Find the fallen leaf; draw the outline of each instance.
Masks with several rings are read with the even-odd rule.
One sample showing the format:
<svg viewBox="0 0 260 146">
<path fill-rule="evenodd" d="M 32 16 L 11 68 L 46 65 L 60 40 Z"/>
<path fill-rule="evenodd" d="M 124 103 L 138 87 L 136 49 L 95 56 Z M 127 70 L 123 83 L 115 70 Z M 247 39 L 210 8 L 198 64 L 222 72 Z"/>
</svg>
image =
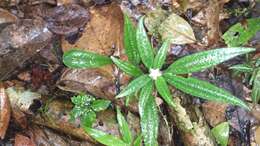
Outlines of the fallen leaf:
<svg viewBox="0 0 260 146">
<path fill-rule="evenodd" d="M 173 44 L 183 44 L 194 43 L 196 40 L 192 29 L 189 23 L 181 17 L 176 14 L 172 13 L 165 21 L 163 21 L 159 28 L 159 32 L 162 37 L 163 40 L 169 39 Z"/>
<path fill-rule="evenodd" d="M 81 38 L 74 44 L 71 44 L 67 42 L 63 37 L 62 42 L 62 48 L 64 52 L 72 48 L 78 48 L 89 51 L 104 55 L 111 55 L 114 53 L 115 49 L 122 49 L 123 47 L 123 38 L 122 40 L 123 32 L 123 16 L 122 12 L 120 8 L 117 4 L 114 3 L 112 4 L 100 7 L 92 7 L 90 8 L 90 12 L 91 20 L 85 28 Z"/>
<path fill-rule="evenodd" d="M 90 19 L 89 13 L 88 10 L 81 6 L 76 4 L 64 4 L 66 5 L 61 5 L 47 11 L 46 10 L 46 14 L 44 14 L 44 18 L 47 23 L 49 29 L 53 32 L 57 34 L 63 35 L 67 35 L 74 34 L 81 30 L 87 23 Z"/>
<path fill-rule="evenodd" d="M 17 19 L 17 17 L 6 10 L 0 8 L 0 26 L 3 24 L 14 23 Z"/>
<path fill-rule="evenodd" d="M 6 131 L 8 127 L 10 118 L 10 105 L 9 100 L 7 96 L 6 92 L 2 84 L 0 84 L 0 137 L 2 140 L 5 136 Z"/>
<path fill-rule="evenodd" d="M 260 145 L 260 127 L 257 127 L 255 131 L 255 140 L 258 145 Z"/>
<path fill-rule="evenodd" d="M 0 36 L 0 69 L 1 67 L 0 74 L 0 80 L 2 80 L 6 78 L 11 75 L 12 71 L 23 64 L 23 63 L 34 55 L 40 50 L 43 48 L 50 42 L 52 37 L 52 33 L 47 29 L 47 26 L 45 22 L 41 20 L 37 19 L 34 20 L 30 19 L 24 19 L 26 20 L 17 21 L 19 22 L 7 26 L 1 31 Z"/>
</svg>

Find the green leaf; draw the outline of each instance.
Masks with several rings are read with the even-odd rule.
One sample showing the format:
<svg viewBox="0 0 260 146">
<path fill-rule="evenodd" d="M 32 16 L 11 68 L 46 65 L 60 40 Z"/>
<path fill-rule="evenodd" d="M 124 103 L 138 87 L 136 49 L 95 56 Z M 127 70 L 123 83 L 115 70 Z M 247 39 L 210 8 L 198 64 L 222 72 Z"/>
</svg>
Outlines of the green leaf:
<svg viewBox="0 0 260 146">
<path fill-rule="evenodd" d="M 170 84 L 174 86 L 178 89 L 184 92 L 194 96 L 209 100 L 214 101 L 222 102 L 240 106 L 245 108 L 248 109 L 250 108 L 242 101 L 238 98 L 237 98 L 230 93 L 209 83 L 205 81 L 199 80 L 195 78 L 189 77 L 190 78 L 185 78 L 183 77 L 170 74 L 164 74 L 164 76 Z"/>
<path fill-rule="evenodd" d="M 74 103 L 74 104 L 82 107 L 91 104 L 89 103 L 95 100 L 95 98 L 89 95 L 83 94 L 79 94 L 81 95 L 73 96 L 71 99 L 72 103 Z"/>
<path fill-rule="evenodd" d="M 139 134 L 133 143 L 133 146 L 141 146 L 142 142 L 142 136 L 143 135 Z"/>
<path fill-rule="evenodd" d="M 94 129 L 88 127 L 84 127 L 84 130 L 93 138 L 102 144 L 106 145 L 107 146 L 129 146 L 129 145 L 123 142 L 123 141 L 116 137 L 112 135 L 104 133 L 104 132 Z"/>
<path fill-rule="evenodd" d="M 101 111 L 107 109 L 111 102 L 109 100 L 99 99 L 101 100 L 96 100 L 91 103 L 91 107 L 93 111 L 94 110 L 96 112 Z"/>
<path fill-rule="evenodd" d="M 227 31 L 226 31 L 222 37 L 225 41 L 226 44 L 230 47 L 235 47 L 245 45 L 260 29 L 260 18 L 251 18 L 253 19 L 248 19 L 247 18 L 245 26 L 240 23 L 238 23 L 234 25 Z"/>
<path fill-rule="evenodd" d="M 96 120 L 96 116 L 95 112 L 90 110 L 89 112 L 85 112 L 82 116 L 81 121 L 81 125 L 83 125 L 83 127 L 92 127 L 92 125 Z"/>
<path fill-rule="evenodd" d="M 127 74 L 131 76 L 137 77 L 138 76 L 142 75 L 143 73 L 139 68 L 129 62 L 125 61 L 123 61 L 112 56 L 111 57 L 112 61 L 123 71 Z"/>
<path fill-rule="evenodd" d="M 253 70 L 253 68 L 247 64 L 237 64 L 239 65 L 235 65 L 229 68 L 230 69 L 241 72 L 248 73 L 252 72 Z"/>
<path fill-rule="evenodd" d="M 166 40 L 162 45 L 157 54 L 154 61 L 153 68 L 156 69 L 160 69 L 163 65 L 165 63 L 167 52 L 170 46 L 170 45 L 169 41 Z"/>
<path fill-rule="evenodd" d="M 102 66 L 109 64 L 112 64 L 112 62 L 110 58 L 106 56 L 100 55 L 95 53 L 79 50 L 73 49 L 64 53 L 63 58 L 63 62 L 67 67 L 74 68 L 94 68 Z"/>
<path fill-rule="evenodd" d="M 151 81 L 149 81 L 141 90 L 139 97 L 138 107 L 139 109 L 139 113 L 141 117 L 142 117 L 142 116 L 144 113 L 145 106 L 147 102 L 149 97 L 152 95 L 153 87 L 153 82 Z"/>
<path fill-rule="evenodd" d="M 170 66 L 167 70 L 166 72 L 170 72 L 174 74 L 185 74 L 200 71 L 210 67 L 214 66 L 223 62 L 239 55 L 245 54 L 256 50 L 253 48 L 246 48 L 240 47 L 236 47 L 234 48 L 222 48 L 213 50 L 205 51 L 186 56 L 178 60 L 171 65 Z"/>
<path fill-rule="evenodd" d="M 132 63 L 138 65 L 140 61 L 140 57 L 138 53 L 136 37 L 136 29 L 128 16 L 125 13 L 124 18 L 124 45 L 126 53 L 127 57 L 128 55 L 128 60 Z"/>
<path fill-rule="evenodd" d="M 155 84 L 156 88 L 159 93 L 163 98 L 166 102 L 168 104 L 173 107 L 176 107 L 176 105 L 173 100 L 173 97 L 172 97 L 169 89 L 167 84 L 165 80 L 161 75 L 160 77 L 159 77 L 155 80 Z"/>
<path fill-rule="evenodd" d="M 148 69 L 152 67 L 154 58 L 154 53 L 151 45 L 145 30 L 143 22 L 144 17 L 142 17 L 139 21 L 137 29 L 136 35 L 138 50 L 140 56 L 142 61 L 144 64 Z"/>
<path fill-rule="evenodd" d="M 222 146 L 227 146 L 229 135 L 229 124 L 228 122 L 224 122 L 220 124 L 213 128 L 211 131 L 213 135 L 216 139 L 217 142 Z"/>
<path fill-rule="evenodd" d="M 130 145 L 132 141 L 132 135 L 127 122 L 126 121 L 124 117 L 120 111 L 120 110 L 117 106 L 117 120 L 119 125 L 119 129 L 123 139 L 125 143 L 129 144 Z"/>
<path fill-rule="evenodd" d="M 141 117 L 141 126 L 142 134 L 144 138 L 144 140 L 145 146 L 155 146 L 158 144 L 157 141 L 158 131 L 159 121 L 156 104 L 155 102 L 155 98 L 152 96 L 151 95 L 148 99 L 148 101 L 146 102 L 143 115 Z"/>
<path fill-rule="evenodd" d="M 75 119 L 79 117 L 83 114 L 84 114 L 84 111 L 81 110 L 83 109 L 77 106 L 74 106 L 72 110 L 70 112 L 70 121 L 74 121 Z"/>
<path fill-rule="evenodd" d="M 130 94 L 135 92 L 141 88 L 151 80 L 151 78 L 147 75 L 143 75 L 139 77 L 130 82 L 127 86 L 127 87 L 124 88 L 123 91 L 119 92 L 121 93 L 117 95 L 116 98 L 118 98 L 130 95 Z"/>
<path fill-rule="evenodd" d="M 251 98 L 252 96 L 252 100 L 254 103 L 258 103 L 260 99 L 260 67 L 256 73 L 255 77 L 254 78 L 254 82 L 252 92 Z"/>
<path fill-rule="evenodd" d="M 159 32 L 162 37 L 163 40 L 169 39 L 171 43 L 176 44 L 181 44 L 194 43 L 196 40 L 192 29 L 188 22 L 181 17 L 173 13 L 162 23 L 161 24 L 159 28 Z"/>
</svg>

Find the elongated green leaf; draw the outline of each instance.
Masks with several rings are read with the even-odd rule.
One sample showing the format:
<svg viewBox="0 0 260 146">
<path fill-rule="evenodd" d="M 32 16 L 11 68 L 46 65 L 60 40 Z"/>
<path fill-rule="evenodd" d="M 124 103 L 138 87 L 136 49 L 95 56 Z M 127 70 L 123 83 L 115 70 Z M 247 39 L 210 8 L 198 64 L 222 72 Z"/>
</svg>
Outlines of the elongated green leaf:
<svg viewBox="0 0 260 146">
<path fill-rule="evenodd" d="M 147 68 L 151 68 L 153 64 L 154 57 L 154 53 L 151 45 L 145 30 L 143 22 L 144 17 L 142 17 L 139 21 L 136 34 L 137 43 L 138 51 L 142 61 Z"/>
<path fill-rule="evenodd" d="M 185 78 L 183 77 L 170 74 L 164 74 L 165 77 L 170 84 L 174 86 L 178 89 L 184 92 L 194 96 L 209 100 L 227 103 L 240 106 L 245 108 L 248 109 L 250 108 L 242 101 L 238 98 L 237 98 L 230 93 L 209 83 L 205 81 L 199 80 L 195 78 L 189 77 L 190 78 Z"/>
<path fill-rule="evenodd" d="M 251 19 L 247 19 L 245 24 L 238 23 L 234 25 L 226 32 L 224 34 L 222 37 L 225 41 L 226 44 L 230 47 L 235 47 L 245 45 L 259 30 L 260 32 L 260 18 L 253 18 Z"/>
<path fill-rule="evenodd" d="M 127 122 L 126 121 L 124 117 L 120 111 L 120 110 L 117 106 L 117 120 L 119 125 L 119 129 L 123 139 L 125 143 L 129 144 L 130 145 L 133 139 L 132 140 L 132 135 Z"/>
<path fill-rule="evenodd" d="M 93 110 L 97 112 L 100 111 L 107 109 L 111 102 L 109 100 L 99 99 L 100 100 L 96 100 L 91 103 L 91 107 Z"/>
<path fill-rule="evenodd" d="M 133 143 L 133 146 L 141 146 L 142 142 L 142 136 L 143 135 L 139 134 Z"/>
<path fill-rule="evenodd" d="M 255 74 L 253 87 L 252 92 L 252 96 L 251 94 L 252 100 L 254 103 L 258 103 L 260 99 L 260 67 Z"/>
<path fill-rule="evenodd" d="M 163 21 L 159 27 L 159 32 L 162 37 L 163 40 L 169 39 L 171 43 L 176 44 L 181 44 L 194 43 L 196 40 L 193 31 L 191 27 L 187 21 L 181 17 L 173 13 Z"/>
<path fill-rule="evenodd" d="M 126 53 L 130 62 L 136 65 L 139 64 L 140 60 L 140 58 L 137 47 L 136 34 L 136 29 L 128 16 L 125 13 L 124 18 L 124 45 Z"/>
<path fill-rule="evenodd" d="M 105 56 L 90 52 L 79 50 L 73 49 L 64 53 L 63 58 L 63 63 L 67 66 L 71 68 L 94 68 L 102 66 L 109 64 L 112 64 L 112 60 L 109 57 Z"/>
<path fill-rule="evenodd" d="M 159 93 L 163 98 L 166 102 L 168 104 L 173 107 L 177 106 L 176 105 L 174 102 L 169 89 L 167 84 L 165 80 L 161 75 L 160 77 L 159 77 L 155 80 L 155 84 L 156 88 Z"/>
<path fill-rule="evenodd" d="M 114 57 L 111 57 L 112 61 L 123 71 L 127 74 L 131 76 L 132 76 L 136 77 L 141 75 L 143 74 L 141 70 L 139 68 L 132 64 L 128 62 L 124 61 L 121 60 Z"/>
<path fill-rule="evenodd" d="M 112 135 L 107 134 L 101 131 L 87 127 L 84 127 L 84 130 L 93 138 L 102 144 L 106 145 L 107 146 L 127 146 L 129 145 L 123 142 L 123 141 L 116 137 Z"/>
<path fill-rule="evenodd" d="M 126 86 L 124 90 L 123 88 L 123 92 L 122 90 L 119 95 L 115 96 L 118 98 L 126 96 L 131 94 L 132 93 L 136 92 L 138 90 L 148 83 L 151 79 L 148 75 L 143 75 L 139 77 L 130 82 L 127 87 Z"/>
<path fill-rule="evenodd" d="M 174 74 L 183 74 L 195 72 L 203 70 L 210 67 L 214 66 L 223 62 L 239 55 L 245 54 L 256 50 L 253 48 L 246 48 L 240 47 L 236 47 L 234 48 L 222 48 L 213 50 L 205 51 L 186 56 L 178 60 L 171 65 L 170 66 L 167 70 L 166 72 L 170 72 Z"/>
<path fill-rule="evenodd" d="M 213 128 L 211 131 L 213 135 L 216 139 L 217 142 L 222 146 L 227 146 L 229 135 L 229 124 L 228 122 L 224 122 L 220 124 Z"/>
<path fill-rule="evenodd" d="M 138 105 L 140 117 L 141 115 L 141 118 L 144 113 L 144 110 L 145 106 L 148 101 L 148 98 L 151 96 L 153 88 L 153 83 L 154 82 L 150 81 L 141 89 Z"/>
<path fill-rule="evenodd" d="M 158 131 L 159 121 L 156 104 L 155 102 L 155 98 L 152 96 L 151 95 L 148 99 L 148 101 L 146 102 L 143 115 L 141 117 L 141 128 L 144 139 L 145 146 L 155 146 L 157 145 L 157 141 Z"/>
<path fill-rule="evenodd" d="M 165 62 L 168 49 L 169 49 L 170 45 L 169 41 L 166 40 L 161 47 L 158 52 L 155 58 L 153 66 L 154 69 L 160 69 Z"/>
<path fill-rule="evenodd" d="M 92 127 L 92 125 L 96 120 L 96 113 L 93 111 L 88 111 L 90 112 L 85 112 L 82 117 L 81 120 L 81 125 L 84 127 Z"/>
<path fill-rule="evenodd" d="M 249 71 L 249 73 L 253 71 L 253 68 L 250 66 L 246 64 L 237 64 L 239 65 L 230 66 L 232 67 L 228 68 L 236 71 L 248 73 Z"/>
</svg>

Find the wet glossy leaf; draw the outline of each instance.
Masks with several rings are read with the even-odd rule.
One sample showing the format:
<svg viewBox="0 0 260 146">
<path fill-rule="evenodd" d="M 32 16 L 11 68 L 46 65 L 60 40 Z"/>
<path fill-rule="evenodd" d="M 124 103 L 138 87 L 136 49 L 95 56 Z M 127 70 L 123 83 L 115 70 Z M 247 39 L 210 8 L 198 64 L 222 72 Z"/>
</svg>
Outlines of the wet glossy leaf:
<svg viewBox="0 0 260 146">
<path fill-rule="evenodd" d="M 165 62 L 167 54 L 168 48 L 169 50 L 170 45 L 169 41 L 166 40 L 162 45 L 157 54 L 154 61 L 153 68 L 156 69 L 160 69 Z"/>
<path fill-rule="evenodd" d="M 226 44 L 230 47 L 235 47 L 245 45 L 260 29 L 260 18 L 251 18 L 253 19 L 248 19 L 246 20 L 246 24 L 244 25 L 240 23 L 238 23 L 234 25 L 226 32 L 224 34 L 222 37 L 225 41 Z"/>
<path fill-rule="evenodd" d="M 142 117 L 142 116 L 144 113 L 144 109 L 149 97 L 152 95 L 153 87 L 153 82 L 151 81 L 149 81 L 141 90 L 139 97 L 139 101 L 138 103 L 139 113 L 141 117 Z"/>
<path fill-rule="evenodd" d="M 251 98 L 252 96 L 252 100 L 254 103 L 258 103 L 260 99 L 260 69 L 258 69 L 258 72 L 257 70 L 256 74 L 254 78 L 254 82 L 252 92 Z"/>
<path fill-rule="evenodd" d="M 90 52 L 73 49 L 64 53 L 63 58 L 63 63 L 67 66 L 71 68 L 94 68 L 106 65 L 112 63 L 112 61 L 109 57 L 105 56 Z"/>
<path fill-rule="evenodd" d="M 90 112 L 85 112 L 82 117 L 81 120 L 81 125 L 84 127 L 92 127 L 92 125 L 96 120 L 96 115 L 94 111 L 88 111 Z"/>
<path fill-rule="evenodd" d="M 110 146 L 127 146 L 129 145 L 123 142 L 123 141 L 116 137 L 112 135 L 107 134 L 101 131 L 87 127 L 84 127 L 84 130 L 93 138 L 99 142 L 105 145 Z"/>
<path fill-rule="evenodd" d="M 229 68 L 230 69 L 241 72 L 249 73 L 253 71 L 253 68 L 247 64 L 237 64 L 239 65 L 235 65 Z"/>
<path fill-rule="evenodd" d="M 228 122 L 224 122 L 220 124 L 213 128 L 211 131 L 213 135 L 216 139 L 217 142 L 222 146 L 227 146 L 229 135 L 229 124 Z"/>
<path fill-rule="evenodd" d="M 155 81 L 155 85 L 157 90 L 162 97 L 166 102 L 168 104 L 173 107 L 177 106 L 176 105 L 173 100 L 173 97 L 172 97 L 169 89 L 167 84 L 165 80 L 161 75 L 160 77 L 158 77 Z"/>
<path fill-rule="evenodd" d="M 125 51 L 128 57 L 128 60 L 132 63 L 138 65 L 140 61 L 140 58 L 137 47 L 136 34 L 136 29 L 128 16 L 125 13 L 124 18 L 124 43 Z"/>
<path fill-rule="evenodd" d="M 235 47 L 233 48 L 222 48 L 213 50 L 205 51 L 186 56 L 178 60 L 171 65 L 170 66 L 167 70 L 166 72 L 170 72 L 174 74 L 185 74 L 200 71 L 210 67 L 214 66 L 223 62 L 239 55 L 245 54 L 256 50 L 253 48 Z"/>
<path fill-rule="evenodd" d="M 155 102 L 155 98 L 152 96 L 150 96 L 147 101 L 145 105 L 144 112 L 142 116 L 141 117 L 141 128 L 144 139 L 145 146 L 154 146 L 158 145 L 157 142 L 158 131 L 159 121 L 156 104 Z"/>
<path fill-rule="evenodd" d="M 188 22 L 181 17 L 173 13 L 161 24 L 159 28 L 159 32 L 162 37 L 163 40 L 169 39 L 171 43 L 176 44 L 181 44 L 194 43 L 196 40 L 194 33 L 191 27 Z"/>
<path fill-rule="evenodd" d="M 126 96 L 131 94 L 135 92 L 141 88 L 148 83 L 151 79 L 148 75 L 143 75 L 139 77 L 130 82 L 123 90 L 124 91 L 121 91 L 119 95 L 115 96 L 118 98 Z"/>
<path fill-rule="evenodd" d="M 133 143 L 133 146 L 141 146 L 142 142 L 142 135 L 140 133 Z"/>
<path fill-rule="evenodd" d="M 120 110 L 117 106 L 117 120 L 119 125 L 119 129 L 122 136 L 122 140 L 123 139 L 125 143 L 130 144 L 131 144 L 132 140 L 132 135 L 127 122 L 124 117 L 120 111 Z"/>
<path fill-rule="evenodd" d="M 144 27 L 143 20 L 144 22 L 144 17 L 142 17 L 139 21 L 137 29 L 136 35 L 138 50 L 140 56 L 142 61 L 147 68 L 151 68 L 153 64 L 154 57 L 154 53 L 152 47 L 150 43 L 150 41 L 146 33 L 146 31 Z"/>
<path fill-rule="evenodd" d="M 109 100 L 99 99 L 100 100 L 96 100 L 91 103 L 91 108 L 96 112 L 101 111 L 107 109 L 111 102 Z"/>
<path fill-rule="evenodd" d="M 136 66 L 130 63 L 131 62 L 123 61 L 114 57 L 111 57 L 112 60 L 117 66 L 118 67 L 127 74 L 131 76 L 132 76 L 136 77 L 141 75 L 143 74 L 141 70 Z"/>
<path fill-rule="evenodd" d="M 189 77 L 190 78 L 185 78 L 183 77 L 170 74 L 164 74 L 165 77 L 169 83 L 178 89 L 188 94 L 205 99 L 209 100 L 214 101 L 222 102 L 231 104 L 236 105 L 249 109 L 249 107 L 242 101 L 238 98 L 237 98 L 230 93 L 209 83 L 205 81 L 199 80 L 195 78 Z"/>
</svg>

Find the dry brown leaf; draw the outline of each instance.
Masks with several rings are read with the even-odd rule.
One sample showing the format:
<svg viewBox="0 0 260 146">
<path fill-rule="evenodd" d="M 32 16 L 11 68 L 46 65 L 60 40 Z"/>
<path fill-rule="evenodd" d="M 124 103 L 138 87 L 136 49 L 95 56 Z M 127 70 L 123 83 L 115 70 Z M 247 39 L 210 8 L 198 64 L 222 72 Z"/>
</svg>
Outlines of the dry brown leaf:
<svg viewBox="0 0 260 146">
<path fill-rule="evenodd" d="M 5 90 L 4 88 L 0 83 L 0 138 L 2 138 L 2 140 L 5 136 L 6 131 L 8 127 L 10 118 L 10 105 L 9 100 L 6 93 L 5 94 Z"/>
<path fill-rule="evenodd" d="M 6 10 L 0 8 L 0 26 L 2 24 L 11 23 L 15 22 L 17 19 L 17 17 Z"/>
<path fill-rule="evenodd" d="M 122 38 L 123 34 L 123 17 L 122 12 L 120 8 L 117 4 L 113 3 L 113 4 L 100 7 L 92 7 L 90 10 L 90 14 L 91 18 L 90 22 L 86 25 L 84 32 L 81 38 L 74 44 L 69 44 L 64 38 L 62 41 L 62 47 L 63 51 L 66 51 L 72 48 L 78 48 L 105 55 L 112 55 L 116 47 L 118 49 L 123 49 L 123 42 Z"/>
</svg>

